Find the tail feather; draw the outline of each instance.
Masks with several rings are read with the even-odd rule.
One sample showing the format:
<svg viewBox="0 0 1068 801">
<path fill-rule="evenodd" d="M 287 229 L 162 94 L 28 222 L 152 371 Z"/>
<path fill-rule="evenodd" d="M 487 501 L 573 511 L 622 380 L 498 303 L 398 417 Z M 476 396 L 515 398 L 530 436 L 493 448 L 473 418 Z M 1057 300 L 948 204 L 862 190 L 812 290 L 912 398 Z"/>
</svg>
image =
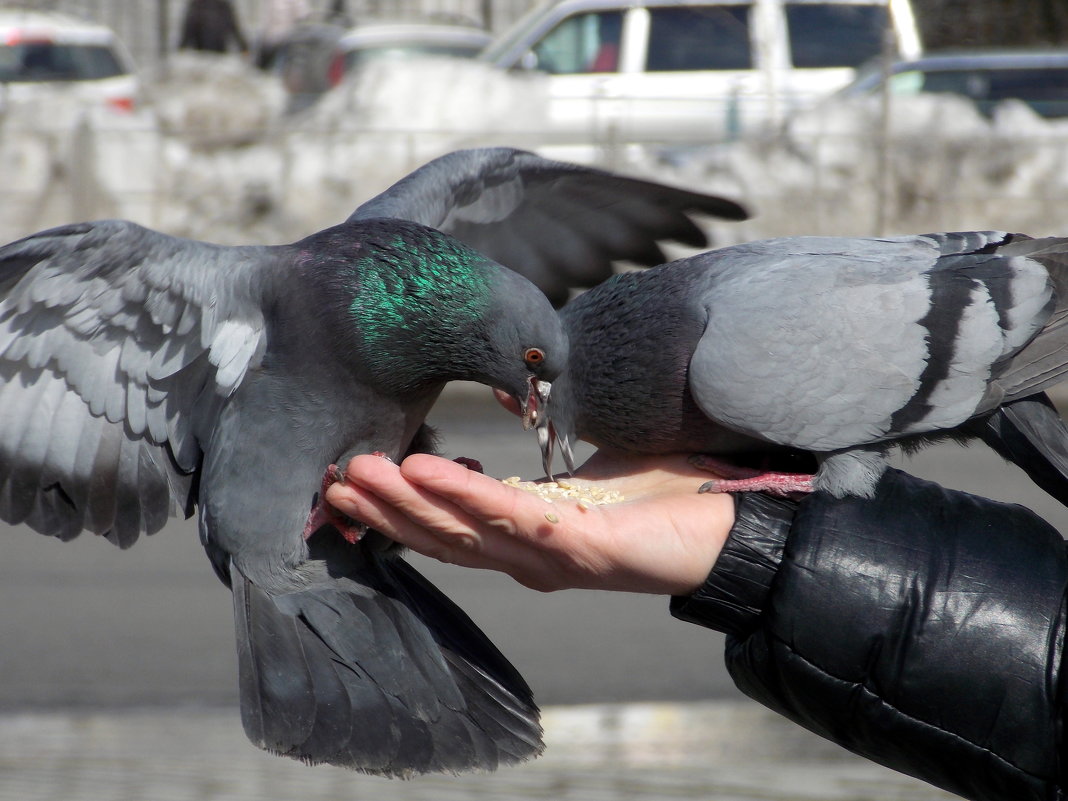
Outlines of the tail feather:
<svg viewBox="0 0 1068 801">
<path fill-rule="evenodd" d="M 1035 339 L 1015 355 L 999 372 L 995 383 L 1001 396 L 1010 400 L 1029 397 L 1041 392 L 1064 380 L 1068 374 L 1068 308 L 1057 310 Z"/>
<path fill-rule="evenodd" d="M 293 712 L 313 705 L 315 696 L 312 678 L 305 663 L 288 666 L 284 671 L 278 669 L 287 654 L 301 650 L 299 630 L 294 619 L 279 618 L 273 600 L 231 567 L 230 574 L 234 599 L 243 725 L 250 738 L 262 747 L 273 751 L 284 750 L 284 744 L 293 740 L 305 740 L 311 733 L 311 718 L 305 714 Z M 249 693 L 247 688 L 263 688 L 259 692 Z"/>
<path fill-rule="evenodd" d="M 971 422 L 971 431 L 1002 457 L 1021 467 L 1036 484 L 1064 505 L 1068 506 L 1068 430 L 1052 402 L 1043 392 L 1007 403 L 988 415 Z"/>
<path fill-rule="evenodd" d="M 242 716 L 247 736 L 261 748 L 312 763 L 324 762 L 384 776 L 408 776 L 419 773 L 485 770 L 535 757 L 543 748 L 538 710 L 524 679 L 460 609 L 398 557 L 364 551 L 362 565 L 338 574 L 336 564 L 303 589 L 273 595 L 232 569 L 238 640 Z"/>
<path fill-rule="evenodd" d="M 1050 317 L 1039 333 L 1005 365 L 998 369 L 997 385 L 1004 398 L 1011 400 L 1027 397 L 1044 390 L 1063 380 L 1068 373 L 1068 271 L 1068 238 L 1031 238 L 1016 234 L 1009 242 L 998 249 L 1000 255 L 1025 257 L 1039 263 L 1048 271 L 1053 287 L 1053 306 Z"/>
<path fill-rule="evenodd" d="M 446 606 L 436 599 L 444 596 L 408 563 L 398 558 L 381 562 L 381 567 L 389 573 L 392 585 L 404 589 L 407 602 L 428 625 L 457 684 L 468 704 L 472 698 L 478 698 L 480 713 L 477 723 L 508 758 L 501 761 L 512 764 L 542 751 L 541 729 L 537 722 L 537 711 L 532 692 L 521 675 L 490 642 L 471 620 L 450 601 Z"/>
</svg>

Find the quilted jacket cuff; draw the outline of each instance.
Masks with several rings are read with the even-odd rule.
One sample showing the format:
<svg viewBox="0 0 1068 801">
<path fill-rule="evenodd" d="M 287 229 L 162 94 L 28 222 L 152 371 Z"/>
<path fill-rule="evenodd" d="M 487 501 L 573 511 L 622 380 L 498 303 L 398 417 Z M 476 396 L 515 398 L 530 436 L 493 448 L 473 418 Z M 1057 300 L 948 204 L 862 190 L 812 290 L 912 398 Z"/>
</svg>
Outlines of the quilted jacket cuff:
<svg viewBox="0 0 1068 801">
<path fill-rule="evenodd" d="M 735 495 L 736 509 L 735 522 L 722 551 L 705 583 L 691 595 L 672 597 L 669 611 L 676 618 L 739 637 L 744 636 L 754 628 L 765 606 L 766 599 L 781 562 L 786 541 L 797 507 L 796 502 L 759 493 L 743 493 Z"/>
</svg>

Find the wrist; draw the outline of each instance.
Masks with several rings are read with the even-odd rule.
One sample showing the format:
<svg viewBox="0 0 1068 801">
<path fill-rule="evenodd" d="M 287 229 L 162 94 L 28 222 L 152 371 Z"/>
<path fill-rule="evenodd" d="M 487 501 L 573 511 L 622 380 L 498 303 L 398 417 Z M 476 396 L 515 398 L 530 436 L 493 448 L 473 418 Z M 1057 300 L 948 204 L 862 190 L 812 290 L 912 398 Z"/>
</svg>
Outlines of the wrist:
<svg viewBox="0 0 1068 801">
<path fill-rule="evenodd" d="M 767 597 L 782 560 L 785 545 L 797 506 L 797 502 L 760 493 L 740 493 L 735 496 L 735 522 L 717 559 L 704 583 L 688 596 L 673 596 L 670 605 L 671 614 L 677 618 L 740 637 L 752 629 L 765 608 Z"/>
</svg>

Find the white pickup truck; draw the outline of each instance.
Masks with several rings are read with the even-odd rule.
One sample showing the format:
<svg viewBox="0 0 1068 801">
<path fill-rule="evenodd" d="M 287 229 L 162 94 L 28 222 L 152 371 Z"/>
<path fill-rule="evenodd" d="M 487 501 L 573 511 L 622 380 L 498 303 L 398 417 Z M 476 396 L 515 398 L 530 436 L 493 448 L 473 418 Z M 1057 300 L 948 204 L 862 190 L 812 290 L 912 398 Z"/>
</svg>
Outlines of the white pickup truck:
<svg viewBox="0 0 1068 801">
<path fill-rule="evenodd" d="M 712 141 L 729 139 L 779 122 L 849 83 L 857 67 L 888 49 L 897 57 L 916 57 L 922 48 L 909 0 L 709 0 L 693 3 L 676 0 L 564 0 L 540 4 L 492 43 L 479 58 L 509 71 L 544 73 L 549 95 L 547 135 L 558 140 L 645 142 Z"/>
</svg>

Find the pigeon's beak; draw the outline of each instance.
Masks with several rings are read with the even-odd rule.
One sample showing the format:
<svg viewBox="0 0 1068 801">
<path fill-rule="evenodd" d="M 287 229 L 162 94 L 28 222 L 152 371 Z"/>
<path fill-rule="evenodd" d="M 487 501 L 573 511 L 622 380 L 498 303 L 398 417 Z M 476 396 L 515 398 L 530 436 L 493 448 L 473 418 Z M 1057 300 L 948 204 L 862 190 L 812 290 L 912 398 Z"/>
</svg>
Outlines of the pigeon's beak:
<svg viewBox="0 0 1068 801">
<path fill-rule="evenodd" d="M 547 477 L 553 477 L 552 464 L 555 445 L 559 444 L 568 472 L 573 474 L 575 470 L 574 456 L 567 435 L 560 435 L 551 419 L 550 385 L 544 382 L 537 382 L 539 386 L 540 412 L 535 415 L 533 421 L 542 455 L 543 467 Z M 544 386 L 544 393 L 540 391 L 540 386 Z"/>
<path fill-rule="evenodd" d="M 544 417 L 542 410 L 548 405 L 552 384 L 533 377 L 530 380 L 530 387 L 527 397 L 520 404 L 520 412 L 522 419 L 523 429 L 527 430 L 538 425 L 540 420 Z"/>
<path fill-rule="evenodd" d="M 552 466 L 554 447 L 556 438 L 555 434 L 555 430 L 550 420 L 546 418 L 543 424 L 537 426 L 536 432 L 540 449 L 542 454 L 543 468 L 547 478 L 552 478 Z"/>
</svg>

